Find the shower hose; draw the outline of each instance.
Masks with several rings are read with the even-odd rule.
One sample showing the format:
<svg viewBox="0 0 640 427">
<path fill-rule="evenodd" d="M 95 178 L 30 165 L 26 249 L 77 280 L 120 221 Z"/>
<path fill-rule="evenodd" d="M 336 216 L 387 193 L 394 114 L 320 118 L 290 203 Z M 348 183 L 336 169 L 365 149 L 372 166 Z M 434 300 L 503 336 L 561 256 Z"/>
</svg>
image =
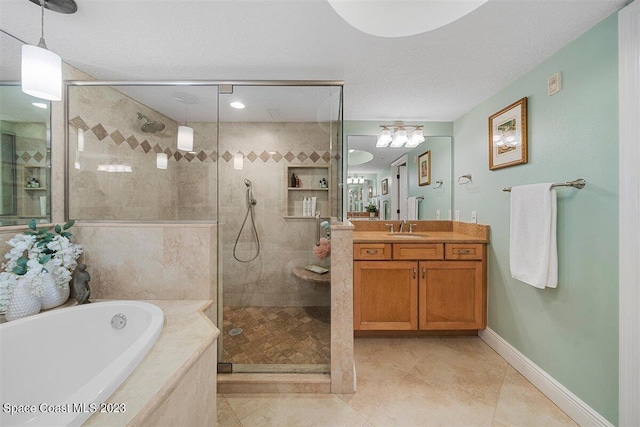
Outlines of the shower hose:
<svg viewBox="0 0 640 427">
<path fill-rule="evenodd" d="M 260 243 L 258 234 L 256 229 L 253 208 L 257 202 L 252 195 L 252 184 L 250 180 L 246 179 L 244 180 L 246 187 L 246 201 L 247 211 L 245 215 L 244 220 L 241 226 L 234 244 L 233 252 L 233 256 L 237 261 L 246 263 L 255 260 L 258 256 L 260 252 Z M 252 234 L 255 238 L 257 245 L 257 250 L 255 256 L 251 257 L 252 258 L 246 260 L 238 258 L 237 253 L 237 247 L 240 237 L 249 217 L 250 215 L 251 221 L 251 226 Z"/>
</svg>

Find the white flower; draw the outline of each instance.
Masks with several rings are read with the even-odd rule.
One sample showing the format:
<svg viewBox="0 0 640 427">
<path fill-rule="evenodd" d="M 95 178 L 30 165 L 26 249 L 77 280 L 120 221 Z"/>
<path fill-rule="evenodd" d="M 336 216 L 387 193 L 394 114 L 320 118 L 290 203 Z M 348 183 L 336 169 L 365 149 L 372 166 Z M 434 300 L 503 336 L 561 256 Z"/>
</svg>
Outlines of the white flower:
<svg viewBox="0 0 640 427">
<path fill-rule="evenodd" d="M 26 272 L 23 276 L 30 293 L 37 296 L 42 296 L 44 291 L 43 275 L 51 273 L 56 283 L 60 288 L 69 283 L 73 271 L 77 266 L 77 260 L 82 252 L 82 246 L 70 242 L 68 238 L 58 234 L 53 237 L 46 245 L 38 246 L 37 242 L 42 238 L 33 234 L 18 234 L 6 243 L 13 247 L 5 256 L 7 262 L 1 265 L 5 271 L 0 273 L 0 313 L 4 312 L 11 299 L 12 289 L 16 286 L 18 275 L 12 271 L 18 264 L 18 259 L 26 258 Z M 41 260 L 49 254 L 50 259 L 42 264 Z"/>
</svg>

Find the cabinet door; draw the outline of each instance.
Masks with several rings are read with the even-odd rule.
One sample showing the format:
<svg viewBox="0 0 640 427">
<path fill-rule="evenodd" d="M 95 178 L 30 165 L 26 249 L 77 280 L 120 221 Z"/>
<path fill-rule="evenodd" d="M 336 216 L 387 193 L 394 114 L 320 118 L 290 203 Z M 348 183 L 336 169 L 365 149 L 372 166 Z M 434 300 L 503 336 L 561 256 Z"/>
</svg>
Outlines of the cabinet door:
<svg viewBox="0 0 640 427">
<path fill-rule="evenodd" d="M 486 326 L 485 315 L 486 296 L 482 261 L 446 261 L 430 262 L 420 262 L 419 317 L 419 328 L 427 330 L 465 330 L 482 329 Z"/>
<path fill-rule="evenodd" d="M 417 330 L 417 262 L 395 261 L 355 261 L 354 266 L 354 330 Z"/>
</svg>

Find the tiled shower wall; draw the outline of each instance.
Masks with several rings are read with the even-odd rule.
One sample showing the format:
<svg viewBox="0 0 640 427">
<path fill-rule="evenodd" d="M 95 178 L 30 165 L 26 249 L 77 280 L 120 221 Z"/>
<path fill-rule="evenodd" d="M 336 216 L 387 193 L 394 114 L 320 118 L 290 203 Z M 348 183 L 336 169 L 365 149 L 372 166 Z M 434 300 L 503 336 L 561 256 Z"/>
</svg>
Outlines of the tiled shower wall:
<svg viewBox="0 0 640 427">
<path fill-rule="evenodd" d="M 220 123 L 220 151 L 224 155 L 241 151 L 245 156 L 242 170 L 235 170 L 232 161 L 219 161 L 220 214 L 220 230 L 222 242 L 223 300 L 224 306 L 330 306 L 329 285 L 311 283 L 297 278 L 292 273 L 293 267 L 313 264 L 329 267 L 329 259 L 319 260 L 312 253 L 315 242 L 315 219 L 284 219 L 287 181 L 286 165 L 331 165 L 333 188 L 329 191 L 332 202 L 332 216 L 336 211 L 336 195 L 335 186 L 338 157 L 335 151 L 336 125 L 327 123 Z M 253 184 L 253 195 L 257 202 L 255 206 L 255 221 L 261 245 L 260 255 L 253 261 L 246 263 L 237 262 L 232 255 L 235 242 L 246 213 L 246 187 L 243 179 L 249 179 Z M 238 245 L 238 258 L 247 259 L 256 252 L 249 235 L 250 219 L 248 219 Z"/>
</svg>

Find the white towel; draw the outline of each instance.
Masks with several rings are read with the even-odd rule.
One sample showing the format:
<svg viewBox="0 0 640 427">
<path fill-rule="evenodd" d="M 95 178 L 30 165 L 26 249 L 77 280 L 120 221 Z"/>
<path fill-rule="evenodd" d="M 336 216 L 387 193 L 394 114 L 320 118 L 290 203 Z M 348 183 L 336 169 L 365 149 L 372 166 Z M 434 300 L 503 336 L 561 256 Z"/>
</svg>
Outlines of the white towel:
<svg viewBox="0 0 640 427">
<path fill-rule="evenodd" d="M 512 277 L 541 289 L 548 287 L 553 288 L 557 287 L 557 268 L 556 215 L 556 194 L 551 183 L 546 183 L 513 187 L 511 193 L 510 232 L 510 268 Z"/>
<path fill-rule="evenodd" d="M 418 218 L 418 201 L 416 197 L 409 197 L 407 200 L 407 220 L 417 220 Z"/>
</svg>

